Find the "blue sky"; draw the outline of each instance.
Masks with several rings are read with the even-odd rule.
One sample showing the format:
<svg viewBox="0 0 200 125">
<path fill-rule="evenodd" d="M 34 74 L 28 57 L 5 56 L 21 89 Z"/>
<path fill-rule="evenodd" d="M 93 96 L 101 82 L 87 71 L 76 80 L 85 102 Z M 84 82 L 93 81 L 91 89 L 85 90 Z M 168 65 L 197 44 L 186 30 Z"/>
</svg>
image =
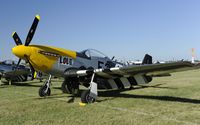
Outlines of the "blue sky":
<svg viewBox="0 0 200 125">
<path fill-rule="evenodd" d="M 40 14 L 41 18 L 36 32 L 31 44 L 38 44 L 54 46 L 79 51 L 88 48 L 93 48 L 101 51 L 111 57 L 114 55 L 122 59 L 139 59 L 143 58 L 144 54 L 147 53 L 151 54 L 155 60 L 189 59 L 191 58 L 191 48 L 195 48 L 197 58 L 200 58 L 200 0 L 60 0 L 56 1 L 44 0 L 22 0 L 18 1 L 8 0 L 2 0 L 0 3 L 0 60 L 9 59 L 16 59 L 11 52 L 11 48 L 15 46 L 13 39 L 11 37 L 12 31 L 17 31 L 22 40 L 24 41 L 34 18 L 35 14 Z"/>
</svg>

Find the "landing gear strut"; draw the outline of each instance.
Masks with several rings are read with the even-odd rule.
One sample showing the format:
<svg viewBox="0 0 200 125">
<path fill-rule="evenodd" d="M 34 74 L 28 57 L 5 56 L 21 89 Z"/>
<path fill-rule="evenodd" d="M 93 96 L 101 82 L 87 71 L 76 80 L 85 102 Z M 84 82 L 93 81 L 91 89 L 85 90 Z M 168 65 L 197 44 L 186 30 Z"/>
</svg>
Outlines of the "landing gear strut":
<svg viewBox="0 0 200 125">
<path fill-rule="evenodd" d="M 93 82 L 94 80 L 95 74 L 93 74 L 92 77 L 90 84 L 89 90 L 85 90 L 81 95 L 81 99 L 82 103 L 94 103 L 96 101 L 98 93 L 97 92 L 97 83 Z"/>
<path fill-rule="evenodd" d="M 49 75 L 49 77 L 45 82 L 43 86 L 39 89 L 39 96 L 41 97 L 50 96 L 51 92 L 50 86 L 51 82 L 51 77 L 53 76 Z"/>
</svg>

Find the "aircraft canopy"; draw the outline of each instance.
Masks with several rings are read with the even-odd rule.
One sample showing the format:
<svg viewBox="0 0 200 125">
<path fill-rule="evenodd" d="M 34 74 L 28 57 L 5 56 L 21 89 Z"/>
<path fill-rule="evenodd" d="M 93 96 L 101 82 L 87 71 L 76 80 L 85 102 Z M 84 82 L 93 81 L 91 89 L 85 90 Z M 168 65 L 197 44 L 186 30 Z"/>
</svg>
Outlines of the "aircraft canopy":
<svg viewBox="0 0 200 125">
<path fill-rule="evenodd" d="M 97 57 L 108 58 L 106 55 L 99 51 L 94 49 L 85 49 L 87 50 L 83 50 L 81 53 L 88 57 L 88 58 L 93 57 Z"/>
</svg>

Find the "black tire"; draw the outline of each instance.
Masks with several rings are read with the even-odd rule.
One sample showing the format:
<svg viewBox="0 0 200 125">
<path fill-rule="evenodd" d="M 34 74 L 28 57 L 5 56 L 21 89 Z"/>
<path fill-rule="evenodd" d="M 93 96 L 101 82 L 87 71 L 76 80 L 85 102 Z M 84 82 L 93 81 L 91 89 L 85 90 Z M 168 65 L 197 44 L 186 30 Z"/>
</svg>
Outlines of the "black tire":
<svg viewBox="0 0 200 125">
<path fill-rule="evenodd" d="M 61 86 L 62 91 L 63 93 L 72 94 L 72 89 L 70 85 L 66 83 L 64 82 L 66 81 L 64 81 Z"/>
<path fill-rule="evenodd" d="M 39 96 L 41 97 L 50 96 L 51 94 L 51 89 L 49 87 L 46 93 L 45 92 L 45 91 L 47 87 L 47 85 L 45 85 L 43 86 L 39 89 Z"/>
<path fill-rule="evenodd" d="M 84 103 L 94 103 L 96 101 L 95 98 L 92 97 L 88 94 L 90 94 L 90 90 L 86 90 L 82 92 L 81 97 L 81 102 Z"/>
<path fill-rule="evenodd" d="M 64 93 L 73 94 L 77 95 L 79 91 L 79 84 L 77 78 L 69 78 L 65 79 L 61 86 L 62 92 Z"/>
</svg>

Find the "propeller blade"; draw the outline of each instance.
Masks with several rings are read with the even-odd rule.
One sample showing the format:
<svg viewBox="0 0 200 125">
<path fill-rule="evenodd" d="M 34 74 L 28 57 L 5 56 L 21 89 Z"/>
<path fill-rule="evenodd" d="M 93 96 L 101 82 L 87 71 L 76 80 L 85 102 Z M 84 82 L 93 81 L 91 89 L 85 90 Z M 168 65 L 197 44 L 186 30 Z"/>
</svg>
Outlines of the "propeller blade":
<svg viewBox="0 0 200 125">
<path fill-rule="evenodd" d="M 40 20 L 40 16 L 38 15 L 36 15 L 31 27 L 28 34 L 25 42 L 25 46 L 28 46 L 30 43 L 33 37 L 37 27 L 39 20 Z"/>
<path fill-rule="evenodd" d="M 17 46 L 18 45 L 22 45 L 22 44 L 21 40 L 16 32 L 13 32 L 12 36 Z"/>
<path fill-rule="evenodd" d="M 111 60 L 114 60 L 115 56 L 113 56 Z"/>
<path fill-rule="evenodd" d="M 35 70 L 31 64 L 29 63 L 31 69 L 32 79 L 33 81 L 34 78 Z"/>
<path fill-rule="evenodd" d="M 34 77 L 35 69 L 34 68 L 30 62 L 27 56 L 25 54 L 25 57 L 27 61 L 28 62 L 31 69 L 32 79 L 33 81 Z"/>
<path fill-rule="evenodd" d="M 17 65 L 17 69 L 21 61 L 21 59 L 19 59 Z"/>
<path fill-rule="evenodd" d="M 19 65 L 21 61 L 21 59 L 19 59 L 17 64 L 16 67 L 11 68 L 14 70 L 18 69 Z"/>
</svg>

